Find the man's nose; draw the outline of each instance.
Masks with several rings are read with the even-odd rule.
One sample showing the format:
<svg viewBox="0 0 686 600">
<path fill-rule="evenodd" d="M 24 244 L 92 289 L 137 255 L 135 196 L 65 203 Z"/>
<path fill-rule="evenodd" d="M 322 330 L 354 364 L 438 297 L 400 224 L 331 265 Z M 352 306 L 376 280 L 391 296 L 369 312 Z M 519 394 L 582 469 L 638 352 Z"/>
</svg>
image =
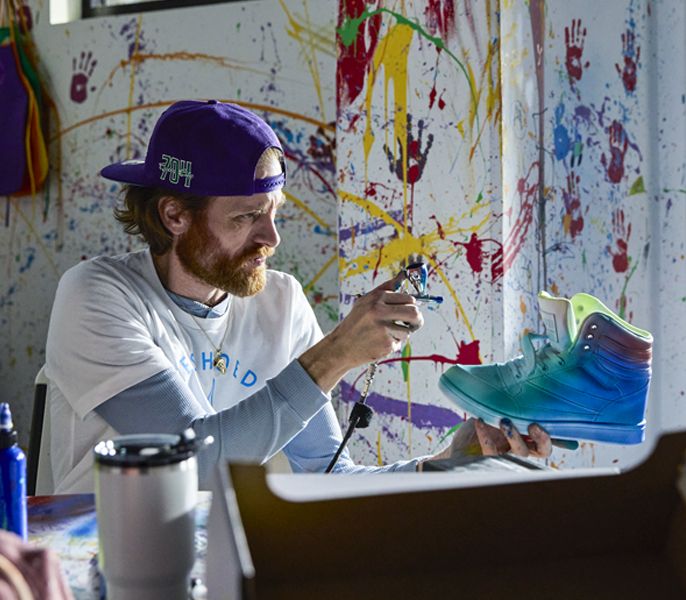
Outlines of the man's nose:
<svg viewBox="0 0 686 600">
<path fill-rule="evenodd" d="M 281 240 L 272 214 L 264 214 L 258 219 L 257 228 L 254 238 L 255 242 L 275 249 L 279 244 Z"/>
</svg>

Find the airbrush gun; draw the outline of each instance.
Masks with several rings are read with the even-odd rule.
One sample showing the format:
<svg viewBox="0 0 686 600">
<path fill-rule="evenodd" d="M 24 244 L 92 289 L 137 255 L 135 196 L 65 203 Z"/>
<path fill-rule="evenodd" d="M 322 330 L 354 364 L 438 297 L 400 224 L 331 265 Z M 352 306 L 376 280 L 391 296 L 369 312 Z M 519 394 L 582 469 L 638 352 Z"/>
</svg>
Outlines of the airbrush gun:
<svg viewBox="0 0 686 600">
<path fill-rule="evenodd" d="M 422 261 L 415 261 L 406 266 L 403 270 L 408 280 L 417 294 L 412 294 L 415 299 L 421 301 L 433 302 L 439 304 L 443 302 L 443 296 L 427 295 L 427 285 L 428 269 L 426 264 Z"/>
<path fill-rule="evenodd" d="M 373 412 L 366 402 L 378 365 L 377 361 L 368 364 L 363 388 L 359 398 L 353 407 L 349 419 L 349 425 L 341 443 L 325 472 L 328 473 L 332 471 L 355 428 L 366 428 L 370 423 Z M 414 289 L 416 293 L 411 295 L 419 301 L 433 302 L 439 304 L 443 302 L 443 296 L 431 296 L 426 293 L 428 269 L 425 263 L 421 261 L 413 261 L 408 267 L 403 267 L 402 271 Z M 396 325 L 408 327 L 406 323 L 395 321 Z"/>
</svg>

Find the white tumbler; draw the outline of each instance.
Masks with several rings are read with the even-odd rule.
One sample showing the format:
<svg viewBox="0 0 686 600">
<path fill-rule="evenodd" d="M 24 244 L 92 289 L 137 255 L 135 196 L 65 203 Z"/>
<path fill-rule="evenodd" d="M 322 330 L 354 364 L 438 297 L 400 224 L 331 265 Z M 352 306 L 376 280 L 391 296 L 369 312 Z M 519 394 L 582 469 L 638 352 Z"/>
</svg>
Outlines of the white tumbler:
<svg viewBox="0 0 686 600">
<path fill-rule="evenodd" d="M 198 484 L 196 453 L 198 448 L 193 431 L 189 430 L 180 435 L 128 435 L 100 442 L 95 448 L 95 485 L 99 548 L 99 567 L 105 579 L 108 600 L 188 600 L 190 574 L 194 561 L 195 510 Z"/>
</svg>

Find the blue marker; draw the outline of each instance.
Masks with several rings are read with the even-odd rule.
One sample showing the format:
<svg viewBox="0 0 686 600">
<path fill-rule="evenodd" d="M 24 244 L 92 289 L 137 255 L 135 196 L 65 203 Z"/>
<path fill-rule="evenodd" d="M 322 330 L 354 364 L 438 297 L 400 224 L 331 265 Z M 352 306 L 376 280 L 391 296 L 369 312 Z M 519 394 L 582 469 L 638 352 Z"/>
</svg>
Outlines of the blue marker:
<svg viewBox="0 0 686 600">
<path fill-rule="evenodd" d="M 26 467 L 26 456 L 17 443 L 17 433 L 13 425 L 11 411 L 8 403 L 0 403 L 0 528 L 16 533 L 24 540 L 27 540 Z"/>
</svg>

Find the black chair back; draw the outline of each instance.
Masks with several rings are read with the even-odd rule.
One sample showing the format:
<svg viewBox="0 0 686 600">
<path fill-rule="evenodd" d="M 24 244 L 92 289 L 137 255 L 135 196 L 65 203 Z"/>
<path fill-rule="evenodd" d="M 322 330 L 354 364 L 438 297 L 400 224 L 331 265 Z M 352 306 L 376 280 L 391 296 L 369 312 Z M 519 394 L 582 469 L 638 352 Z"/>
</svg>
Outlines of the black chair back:
<svg viewBox="0 0 686 600">
<path fill-rule="evenodd" d="M 27 463 L 27 495 L 31 496 L 35 495 L 37 481 L 38 469 L 45 410 L 47 387 L 46 383 L 36 383 L 34 390 L 34 403 L 33 407 Z"/>
</svg>

